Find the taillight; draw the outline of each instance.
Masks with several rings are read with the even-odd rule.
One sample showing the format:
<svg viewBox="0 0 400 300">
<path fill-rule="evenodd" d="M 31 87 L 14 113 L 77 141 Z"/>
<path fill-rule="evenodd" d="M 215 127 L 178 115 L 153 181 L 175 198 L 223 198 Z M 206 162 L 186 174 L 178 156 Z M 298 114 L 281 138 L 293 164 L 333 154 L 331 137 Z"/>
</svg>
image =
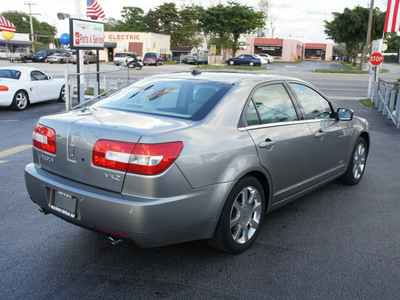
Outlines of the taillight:
<svg viewBox="0 0 400 300">
<path fill-rule="evenodd" d="M 36 124 L 36 125 L 33 132 L 33 146 L 41 150 L 54 154 L 56 154 L 56 134 L 54 129 L 38 124 Z"/>
<path fill-rule="evenodd" d="M 0 91 L 7 91 L 10 89 L 6 86 L 0 85 Z"/>
<path fill-rule="evenodd" d="M 171 166 L 173 162 L 177 159 L 183 147 L 183 142 L 175 142 L 155 144 L 147 144 L 123 142 L 107 140 L 98 140 L 93 149 L 92 163 L 97 166 L 136 174 L 149 175 L 154 175 L 162 173 Z"/>
</svg>

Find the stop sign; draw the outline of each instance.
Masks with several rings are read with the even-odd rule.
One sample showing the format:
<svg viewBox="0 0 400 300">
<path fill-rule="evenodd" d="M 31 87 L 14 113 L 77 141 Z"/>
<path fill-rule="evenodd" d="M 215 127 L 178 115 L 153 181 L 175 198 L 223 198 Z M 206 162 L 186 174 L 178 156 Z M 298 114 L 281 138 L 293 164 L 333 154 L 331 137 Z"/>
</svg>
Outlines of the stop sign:
<svg viewBox="0 0 400 300">
<path fill-rule="evenodd" d="M 383 55 L 381 53 L 377 52 L 376 52 L 371 55 L 369 61 L 370 59 L 371 64 L 376 66 L 380 65 L 383 61 Z"/>
</svg>

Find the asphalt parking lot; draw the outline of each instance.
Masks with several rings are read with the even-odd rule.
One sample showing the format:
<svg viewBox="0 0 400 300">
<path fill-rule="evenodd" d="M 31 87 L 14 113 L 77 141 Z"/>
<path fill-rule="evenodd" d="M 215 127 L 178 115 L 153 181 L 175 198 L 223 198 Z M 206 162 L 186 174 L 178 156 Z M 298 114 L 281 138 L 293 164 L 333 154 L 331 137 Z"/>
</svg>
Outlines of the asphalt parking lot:
<svg viewBox="0 0 400 300">
<path fill-rule="evenodd" d="M 121 243 L 115 246 L 110 245 L 103 236 L 72 225 L 51 215 L 44 216 L 29 198 L 25 189 L 23 169 L 33 159 L 29 148 L 0 158 L 0 225 L 0 299 L 256 299 L 398 299 L 400 294 L 400 231 L 399 210 L 400 131 L 376 110 L 367 108 L 353 99 L 352 93 L 344 93 L 335 101 L 338 106 L 352 108 L 356 115 L 367 118 L 370 124 L 371 147 L 364 179 L 355 187 L 344 186 L 335 181 L 267 215 L 258 239 L 251 249 L 239 255 L 227 255 L 210 248 L 204 240 L 152 249 L 143 249 L 128 243 Z M 0 157 L 4 150 L 23 145 L 30 145 L 33 127 L 40 115 L 61 111 L 64 104 L 52 102 L 33 106 L 24 112 L 15 112 L 5 109 L 0 109 Z M 340 84 L 332 86 L 327 76 L 314 80 L 335 94 L 334 89 L 339 89 Z M 356 77 L 343 76 L 336 80 L 340 83 Z M 299 71 L 300 76 L 311 77 L 309 73 Z M 353 81 L 365 83 L 365 76 Z"/>
</svg>

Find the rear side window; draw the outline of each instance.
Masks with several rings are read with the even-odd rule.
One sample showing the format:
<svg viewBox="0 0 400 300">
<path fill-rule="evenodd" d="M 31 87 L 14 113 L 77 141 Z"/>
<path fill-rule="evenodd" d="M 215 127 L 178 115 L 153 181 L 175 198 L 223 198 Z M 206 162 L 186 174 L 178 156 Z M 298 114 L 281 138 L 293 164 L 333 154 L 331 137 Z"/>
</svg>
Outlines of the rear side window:
<svg viewBox="0 0 400 300">
<path fill-rule="evenodd" d="M 0 78 L 17 79 L 19 79 L 21 75 L 21 72 L 19 71 L 14 70 L 10 69 L 1 69 L 0 72 Z"/>
<path fill-rule="evenodd" d="M 229 90 L 233 86 L 228 84 L 223 83 L 194 80 L 181 80 L 164 80 L 150 81 L 146 80 L 142 86 L 138 81 L 134 86 L 127 87 L 116 94 L 96 104 L 97 107 L 127 111 L 148 114 L 168 116 L 193 120 L 200 120 L 204 118 Z"/>
<path fill-rule="evenodd" d="M 117 53 L 116 52 L 115 57 L 124 57 L 128 55 L 125 53 Z"/>
</svg>

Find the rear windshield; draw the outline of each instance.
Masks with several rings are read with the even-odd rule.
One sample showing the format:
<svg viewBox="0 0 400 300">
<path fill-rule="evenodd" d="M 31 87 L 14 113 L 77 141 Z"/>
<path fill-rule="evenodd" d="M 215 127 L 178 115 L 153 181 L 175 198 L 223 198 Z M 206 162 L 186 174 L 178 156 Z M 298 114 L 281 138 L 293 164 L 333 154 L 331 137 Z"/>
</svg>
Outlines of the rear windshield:
<svg viewBox="0 0 400 300">
<path fill-rule="evenodd" d="M 153 81 L 145 80 L 141 86 L 141 81 L 137 82 L 106 99 L 95 104 L 94 106 L 98 107 L 140 113 L 167 116 L 192 120 L 201 120 L 208 114 L 230 89 L 232 85 L 225 83 L 206 81 L 193 79 L 189 80 L 166 80 L 158 80 Z"/>
<path fill-rule="evenodd" d="M 0 78 L 17 79 L 19 79 L 21 75 L 21 72 L 16 70 L 8 69 L 1 69 L 0 72 Z"/>
<path fill-rule="evenodd" d="M 146 52 L 145 57 L 155 57 L 158 56 L 154 53 L 147 53 Z"/>
</svg>

